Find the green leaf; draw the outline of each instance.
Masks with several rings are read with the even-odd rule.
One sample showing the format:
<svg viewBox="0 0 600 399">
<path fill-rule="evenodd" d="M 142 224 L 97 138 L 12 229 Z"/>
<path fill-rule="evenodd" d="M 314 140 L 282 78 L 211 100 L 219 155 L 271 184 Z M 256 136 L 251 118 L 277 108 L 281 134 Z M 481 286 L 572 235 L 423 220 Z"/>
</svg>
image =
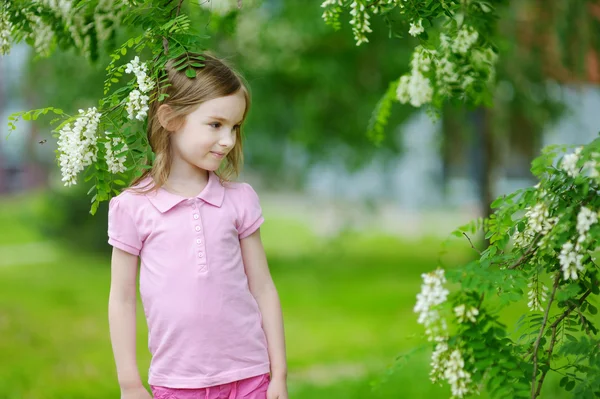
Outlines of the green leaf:
<svg viewBox="0 0 600 399">
<path fill-rule="evenodd" d="M 190 68 L 186 70 L 186 75 L 187 77 L 192 79 L 196 77 L 196 71 L 192 68 Z"/>
<path fill-rule="evenodd" d="M 564 387 L 567 383 L 569 381 L 569 377 L 565 376 L 566 377 L 563 377 L 560 381 L 559 385 L 560 387 Z"/>
<path fill-rule="evenodd" d="M 575 381 L 572 380 L 570 381 L 566 384 L 565 389 L 567 391 L 571 391 L 575 386 Z"/>
</svg>

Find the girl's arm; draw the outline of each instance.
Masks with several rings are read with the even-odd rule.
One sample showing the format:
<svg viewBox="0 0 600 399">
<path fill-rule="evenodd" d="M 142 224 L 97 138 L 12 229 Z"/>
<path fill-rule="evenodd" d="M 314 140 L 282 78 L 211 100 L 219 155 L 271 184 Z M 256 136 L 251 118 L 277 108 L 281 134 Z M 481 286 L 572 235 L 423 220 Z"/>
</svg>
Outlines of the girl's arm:
<svg viewBox="0 0 600 399">
<path fill-rule="evenodd" d="M 267 340 L 269 356 L 271 365 L 271 375 L 273 380 L 286 380 L 287 376 L 286 352 L 282 311 L 277 291 L 272 279 L 260 235 L 260 228 L 257 231 L 240 241 L 241 245 L 242 255 L 251 293 L 255 298 L 262 314 L 263 326 Z"/>
<path fill-rule="evenodd" d="M 108 311 L 109 315 L 110 335 L 117 370 L 118 380 L 122 392 L 135 391 L 143 387 L 137 366 L 136 351 L 136 284 L 138 265 L 138 257 L 117 248 L 113 247 L 111 266 L 111 280 Z"/>
</svg>

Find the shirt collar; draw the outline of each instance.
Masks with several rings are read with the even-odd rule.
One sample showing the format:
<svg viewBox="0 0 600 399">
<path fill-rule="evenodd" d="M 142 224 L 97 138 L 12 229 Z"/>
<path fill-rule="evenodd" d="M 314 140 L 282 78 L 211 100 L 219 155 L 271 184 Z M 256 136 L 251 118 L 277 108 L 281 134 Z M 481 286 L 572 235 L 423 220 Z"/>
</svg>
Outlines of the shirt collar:
<svg viewBox="0 0 600 399">
<path fill-rule="evenodd" d="M 224 188 L 220 181 L 219 177 L 213 172 L 209 172 L 209 179 L 207 184 L 203 190 L 195 197 L 200 199 L 216 207 L 221 207 L 224 197 Z M 166 191 L 163 187 L 146 195 L 150 201 L 161 213 L 165 213 L 178 204 L 189 199 Z"/>
</svg>

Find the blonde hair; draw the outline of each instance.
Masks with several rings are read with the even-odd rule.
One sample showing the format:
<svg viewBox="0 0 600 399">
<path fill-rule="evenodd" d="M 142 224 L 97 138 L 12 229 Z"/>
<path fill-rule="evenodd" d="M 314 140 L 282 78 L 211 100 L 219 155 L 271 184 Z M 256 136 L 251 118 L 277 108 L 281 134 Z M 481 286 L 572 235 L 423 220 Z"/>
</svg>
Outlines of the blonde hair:
<svg viewBox="0 0 600 399">
<path fill-rule="evenodd" d="M 194 68 L 196 72 L 196 78 L 188 78 L 184 70 L 178 71 L 173 65 L 186 56 L 185 54 L 168 62 L 165 69 L 168 80 L 168 85 L 162 85 L 154 90 L 153 96 L 156 100 L 151 103 L 149 108 L 147 133 L 148 141 L 155 156 L 150 169 L 146 169 L 143 174 L 132 182 L 131 186 L 136 186 L 149 176 L 153 179 L 145 186 L 136 189 L 144 193 L 157 190 L 165 184 L 169 176 L 172 161 L 171 146 L 171 133 L 165 126 L 172 124 L 181 126 L 187 115 L 191 113 L 202 103 L 220 97 L 231 95 L 241 90 L 246 100 L 246 106 L 242 121 L 246 118 L 250 105 L 250 94 L 242 76 L 231 67 L 209 53 L 195 54 L 188 53 L 189 56 L 200 56 L 204 58 L 203 67 Z M 239 175 L 243 163 L 242 140 L 242 130 L 240 125 L 236 133 L 236 142 L 233 149 L 227 155 L 225 161 L 219 170 L 215 172 L 222 182 L 227 182 L 234 179 Z M 161 123 L 158 116 L 158 110 L 161 105 L 168 105 L 171 110 L 165 117 Z M 168 94 L 164 102 L 157 101 L 161 94 Z"/>
</svg>

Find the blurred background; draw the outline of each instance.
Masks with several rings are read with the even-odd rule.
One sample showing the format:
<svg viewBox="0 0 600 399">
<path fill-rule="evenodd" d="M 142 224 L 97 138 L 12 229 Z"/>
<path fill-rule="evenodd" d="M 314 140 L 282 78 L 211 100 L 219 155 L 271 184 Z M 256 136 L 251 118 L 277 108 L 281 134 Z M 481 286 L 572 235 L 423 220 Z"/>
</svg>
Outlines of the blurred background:
<svg viewBox="0 0 600 399">
<path fill-rule="evenodd" d="M 536 183 L 529 172 L 530 163 L 547 144 L 585 144 L 597 136 L 600 129 L 599 7 L 588 1 L 511 1 L 500 13 L 498 83 L 492 108 L 471 109 L 448 105 L 435 122 L 422 111 L 395 103 L 383 143 L 376 145 L 366 137 L 368 120 L 389 83 L 407 71 L 414 38 L 390 38 L 385 23 L 374 18 L 370 44 L 356 47 L 346 19 L 337 33 L 322 22 L 320 1 L 266 0 L 245 2 L 241 12 L 215 9 L 211 15 L 203 8 L 192 10 L 197 25 L 207 27 L 207 47 L 234 65 L 248 80 L 254 101 L 245 130 L 245 168 L 241 179 L 250 182 L 258 191 L 264 211 L 263 240 L 283 306 L 288 348 L 290 397 L 296 399 L 349 398 L 439 398 L 451 396 L 447 387 L 432 386 L 428 378 L 430 353 L 412 311 L 424 271 L 464 264 L 475 254 L 467 241 L 445 241 L 450 231 L 476 217 L 488 215 L 493 198 Z M 0 124 L 0 374 L 0 399 L 85 398 L 115 398 L 119 396 L 108 332 L 107 312 L 110 254 L 106 233 L 106 203 L 91 217 L 86 182 L 69 189 L 62 187 L 55 159 L 56 143 L 47 119 L 35 123 L 21 122 L 9 138 L 6 123 Z M 4 122 L 11 112 L 48 106 L 60 107 L 70 114 L 95 104 L 101 98 L 107 54 L 129 33 L 123 28 L 104 42 L 93 64 L 73 53 L 57 51 L 49 58 L 39 58 L 28 45 L 16 45 L 9 56 L 0 58 L 0 117 Z M 149 360 L 146 324 L 140 314 L 138 333 L 139 364 L 144 379 Z M 557 379 L 546 382 L 544 398 L 563 398 Z"/>
</svg>

